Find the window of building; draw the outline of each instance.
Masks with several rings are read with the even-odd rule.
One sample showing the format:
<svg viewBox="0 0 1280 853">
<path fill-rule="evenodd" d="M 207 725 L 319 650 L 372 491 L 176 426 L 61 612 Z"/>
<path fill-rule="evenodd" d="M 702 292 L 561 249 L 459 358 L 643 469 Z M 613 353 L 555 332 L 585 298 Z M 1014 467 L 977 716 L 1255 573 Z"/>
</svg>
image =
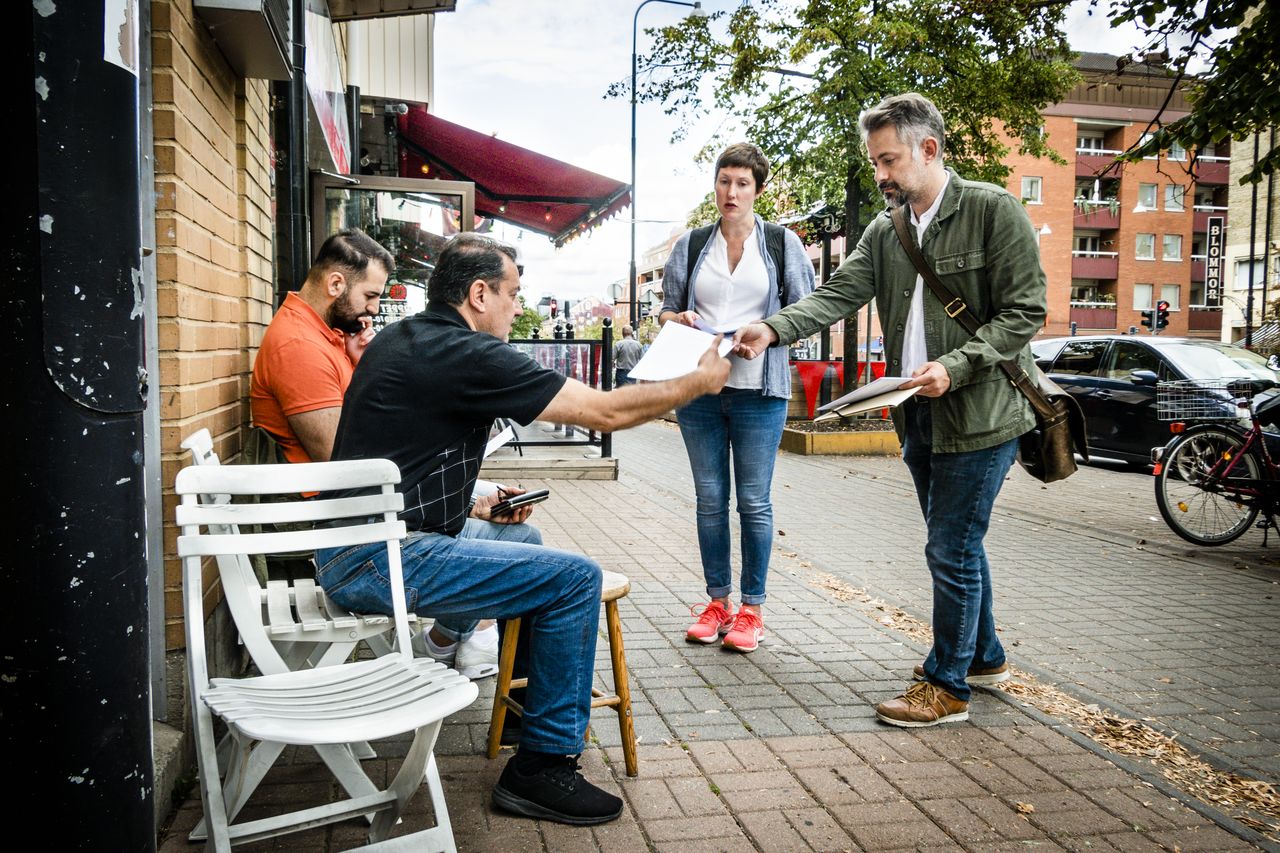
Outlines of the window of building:
<svg viewBox="0 0 1280 853">
<path fill-rule="evenodd" d="M 1155 256 L 1155 234 L 1147 233 L 1138 233 L 1136 236 L 1136 247 L 1135 258 L 1141 260 L 1154 260 Z"/>
<path fill-rule="evenodd" d="M 1104 141 L 1102 133 L 1084 132 L 1079 132 L 1077 138 L 1077 152 L 1088 153 L 1104 150 Z"/>
<path fill-rule="evenodd" d="M 1180 286 L 1176 284 L 1163 284 L 1160 289 L 1160 299 L 1169 303 L 1169 310 L 1174 311 L 1180 310 Z"/>
<path fill-rule="evenodd" d="M 1182 235 L 1174 234 L 1165 234 L 1163 237 L 1163 247 L 1162 256 L 1164 261 L 1180 261 L 1182 258 Z"/>
<path fill-rule="evenodd" d="M 1030 204 L 1042 204 L 1042 177 L 1029 176 L 1021 178 L 1021 199 Z"/>
<path fill-rule="evenodd" d="M 1074 238 L 1074 252 L 1079 255 L 1090 256 L 1096 255 L 1100 250 L 1100 237 L 1097 235 L 1076 235 Z"/>
<path fill-rule="evenodd" d="M 1102 302 L 1098 279 L 1073 279 L 1071 283 L 1071 302 Z"/>
<path fill-rule="evenodd" d="M 1264 268 L 1262 259 L 1244 259 L 1236 261 L 1235 286 L 1237 290 L 1248 290 L 1251 284 L 1257 288 L 1261 288 L 1264 278 Z M 1250 274 L 1252 269 L 1253 275 L 1251 283 Z"/>
<path fill-rule="evenodd" d="M 1149 133 L 1143 133 L 1140 137 L 1139 142 L 1139 146 L 1143 146 L 1150 140 L 1152 135 Z M 1156 154 L 1149 154 L 1143 159 L 1157 159 L 1158 155 Z"/>
<path fill-rule="evenodd" d="M 1149 211 L 1153 211 L 1157 209 L 1157 196 L 1158 186 L 1154 183 L 1140 183 L 1138 193 L 1138 207 Z"/>
<path fill-rule="evenodd" d="M 1152 309 L 1153 291 L 1153 285 L 1148 283 L 1138 283 L 1134 285 L 1133 298 L 1133 309 L 1140 311 L 1145 311 Z"/>
<path fill-rule="evenodd" d="M 1167 211 L 1185 211 L 1185 203 L 1186 187 L 1178 184 L 1167 184 L 1164 189 L 1164 209 Z"/>
<path fill-rule="evenodd" d="M 1178 162 L 1186 160 L 1186 151 L 1178 142 L 1171 142 L 1166 156 L 1168 160 Z"/>
</svg>

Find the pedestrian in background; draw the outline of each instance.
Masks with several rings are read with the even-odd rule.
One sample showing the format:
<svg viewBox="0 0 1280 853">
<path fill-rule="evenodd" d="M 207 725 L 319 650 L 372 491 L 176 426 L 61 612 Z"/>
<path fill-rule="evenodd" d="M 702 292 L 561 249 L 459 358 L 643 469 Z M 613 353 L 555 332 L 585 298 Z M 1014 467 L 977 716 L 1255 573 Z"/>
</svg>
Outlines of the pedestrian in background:
<svg viewBox="0 0 1280 853">
<path fill-rule="evenodd" d="M 967 719 L 971 684 L 995 684 L 1009 678 L 1008 664 L 994 624 L 991 570 L 983 547 L 993 504 L 1017 452 L 1018 438 L 1036 424 L 1031 406 L 998 365 L 1010 359 L 1029 373 L 1035 370 L 1028 343 L 1046 320 L 1046 286 L 1034 229 L 1020 201 L 1000 186 L 964 180 L 943 164 L 945 133 L 942 115 L 927 98 L 913 93 L 888 98 L 860 115 L 859 125 L 877 183 L 891 208 L 871 221 L 854 251 L 821 289 L 800 303 L 737 332 L 735 351 L 751 359 L 850 316 L 874 297 L 882 324 L 889 375 L 913 377 L 900 387 L 919 387 L 919 393 L 894 410 L 894 419 L 927 526 L 926 561 L 933 580 L 933 647 L 904 694 L 875 707 L 880 721 L 913 728 Z M 956 298 L 945 305 L 926 286 L 898 236 L 890 211 L 908 215 L 904 239 L 911 239 Z M 967 307 L 983 325 L 972 336 L 955 317 Z"/>
<path fill-rule="evenodd" d="M 624 325 L 621 330 L 622 338 L 614 347 L 615 378 L 615 388 L 634 382 L 629 376 L 630 371 L 639 361 L 643 354 L 643 347 L 633 338 L 633 328 L 629 325 Z"/>
<path fill-rule="evenodd" d="M 777 349 L 756 362 L 732 355 L 730 376 L 721 393 L 699 397 L 676 411 L 695 483 L 697 532 L 709 603 L 692 609 L 697 619 L 686 631 L 686 640 L 710 644 L 723 638 L 723 646 L 742 652 L 754 651 L 763 635 L 763 608 L 773 533 L 771 480 L 790 395 L 790 369 L 786 349 Z M 728 335 L 741 326 L 793 304 L 814 290 L 814 269 L 797 235 L 754 214 L 753 206 L 764 187 L 769 171 L 769 159 L 753 144 L 739 143 L 729 146 L 716 161 L 714 190 L 719 219 L 715 224 L 687 232 L 676 243 L 664 269 L 661 324 L 672 321 Z M 733 611 L 729 503 L 731 466 L 741 530 L 741 608 Z"/>
</svg>

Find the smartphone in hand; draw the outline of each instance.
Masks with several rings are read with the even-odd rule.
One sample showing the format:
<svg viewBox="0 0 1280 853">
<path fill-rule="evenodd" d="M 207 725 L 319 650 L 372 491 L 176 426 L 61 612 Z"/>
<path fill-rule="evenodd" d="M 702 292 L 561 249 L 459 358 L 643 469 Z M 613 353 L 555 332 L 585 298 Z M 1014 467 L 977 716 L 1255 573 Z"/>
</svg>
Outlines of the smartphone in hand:
<svg viewBox="0 0 1280 853">
<path fill-rule="evenodd" d="M 549 497 L 549 489 L 539 489 L 506 498 L 493 505 L 490 509 L 490 516 L 507 515 L 517 509 L 544 501 Z"/>
</svg>

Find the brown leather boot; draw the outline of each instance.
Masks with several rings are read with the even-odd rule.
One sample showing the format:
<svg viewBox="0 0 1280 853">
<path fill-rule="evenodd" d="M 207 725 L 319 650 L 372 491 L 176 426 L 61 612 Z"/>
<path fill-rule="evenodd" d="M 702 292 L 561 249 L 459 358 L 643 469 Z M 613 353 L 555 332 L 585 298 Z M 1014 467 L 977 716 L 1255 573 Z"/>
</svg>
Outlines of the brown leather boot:
<svg viewBox="0 0 1280 853">
<path fill-rule="evenodd" d="M 877 718 L 883 722 L 900 727 L 926 727 L 948 722 L 968 720 L 968 703 L 958 699 L 945 690 L 927 682 L 915 682 L 910 685 L 903 695 L 876 705 Z"/>
<path fill-rule="evenodd" d="M 988 686 L 1001 683 L 1010 679 L 1011 673 L 1007 662 L 998 667 L 988 668 L 969 668 L 967 672 L 966 681 L 969 685 L 978 686 Z M 913 670 L 913 679 L 917 681 L 925 681 L 924 664 L 917 664 Z"/>
</svg>

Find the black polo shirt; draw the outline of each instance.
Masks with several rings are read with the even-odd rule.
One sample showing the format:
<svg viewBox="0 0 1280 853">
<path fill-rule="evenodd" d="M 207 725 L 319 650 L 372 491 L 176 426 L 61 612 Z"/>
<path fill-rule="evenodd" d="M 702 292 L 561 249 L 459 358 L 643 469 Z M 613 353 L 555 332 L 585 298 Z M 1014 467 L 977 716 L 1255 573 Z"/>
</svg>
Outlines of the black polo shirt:
<svg viewBox="0 0 1280 853">
<path fill-rule="evenodd" d="M 567 381 L 564 376 L 543 367 L 495 336 L 472 330 L 454 307 L 432 303 L 422 312 L 385 327 L 374 338 L 359 361 L 345 396 L 332 459 L 388 458 L 399 466 L 406 509 L 401 514 L 409 529 L 455 535 L 462 529 L 492 424 L 496 418 L 508 418 L 526 426 L 542 412 Z"/>
</svg>

